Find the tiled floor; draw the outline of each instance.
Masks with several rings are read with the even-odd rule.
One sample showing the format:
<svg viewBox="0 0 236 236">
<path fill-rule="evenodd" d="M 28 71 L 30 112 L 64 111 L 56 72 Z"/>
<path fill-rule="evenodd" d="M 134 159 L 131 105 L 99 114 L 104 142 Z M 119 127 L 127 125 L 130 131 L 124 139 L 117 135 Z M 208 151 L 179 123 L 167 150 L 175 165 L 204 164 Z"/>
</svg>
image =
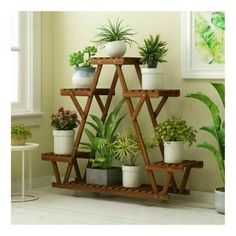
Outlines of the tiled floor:
<svg viewBox="0 0 236 236">
<path fill-rule="evenodd" d="M 12 224 L 75 224 L 79 225 L 84 224 L 96 225 L 100 224 L 107 225 L 133 225 L 180 224 L 184 225 L 187 224 L 195 225 L 204 224 L 212 225 L 219 224 L 224 224 L 225 216 L 216 212 L 211 205 L 204 203 L 185 201 L 177 199 L 172 199 L 167 203 L 162 203 L 154 201 L 120 197 L 114 196 L 108 196 L 97 194 L 81 192 L 75 192 L 71 190 L 58 189 L 50 187 L 42 187 L 40 188 L 35 188 L 34 191 L 39 197 L 39 199 L 34 201 L 22 203 L 12 203 Z"/>
</svg>

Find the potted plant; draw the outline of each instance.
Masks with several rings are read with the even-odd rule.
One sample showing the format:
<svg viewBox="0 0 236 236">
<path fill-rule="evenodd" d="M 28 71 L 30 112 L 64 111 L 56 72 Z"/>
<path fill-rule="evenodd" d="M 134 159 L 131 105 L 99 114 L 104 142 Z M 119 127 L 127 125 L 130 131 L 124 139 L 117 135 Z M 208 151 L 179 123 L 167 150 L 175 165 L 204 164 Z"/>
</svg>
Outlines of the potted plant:
<svg viewBox="0 0 236 236">
<path fill-rule="evenodd" d="M 173 117 L 161 123 L 160 122 L 156 128 L 155 126 L 154 133 L 154 139 L 158 141 L 159 143 L 162 142 L 164 143 L 164 161 L 167 163 L 178 163 L 182 162 L 183 158 L 183 144 L 187 142 L 190 147 L 195 141 L 196 143 L 196 135 L 197 131 L 192 127 L 187 125 L 186 121 L 179 118 Z"/>
<path fill-rule="evenodd" d="M 118 159 L 122 161 L 122 181 L 123 187 L 139 187 L 140 185 L 140 173 L 141 167 L 136 162 L 138 156 L 140 152 L 140 146 L 136 136 L 132 135 L 133 134 L 118 133 L 112 146 L 114 150 L 114 152 Z M 154 147 L 157 146 L 152 142 L 145 142 L 146 149 L 149 150 Z"/>
<path fill-rule="evenodd" d="M 71 66 L 75 66 L 75 71 L 72 78 L 72 82 L 76 87 L 81 88 L 90 88 L 91 84 L 92 84 L 95 72 L 95 67 L 92 66 L 90 60 L 91 56 L 95 55 L 98 49 L 94 46 L 86 46 L 84 50 L 76 52 L 73 53 L 69 55 L 69 62 Z"/>
<path fill-rule="evenodd" d="M 121 57 L 125 54 L 127 49 L 126 44 L 127 43 L 130 47 L 134 41 L 130 38 L 135 34 L 132 29 L 127 26 L 123 26 L 123 20 L 121 20 L 117 19 L 114 23 L 109 19 L 108 18 L 108 23 L 107 25 L 103 25 L 97 28 L 97 32 L 95 36 L 98 40 L 94 40 L 95 43 L 103 48 L 105 47 L 106 54 L 110 57 Z"/>
<path fill-rule="evenodd" d="M 139 47 L 139 53 L 141 57 L 141 63 L 143 64 L 147 64 L 147 68 L 143 68 L 141 69 L 142 75 L 142 89 L 147 90 L 151 90 L 160 89 L 161 87 L 161 82 L 162 74 L 157 68 L 158 63 L 162 63 L 167 62 L 164 58 L 166 55 L 168 50 L 165 46 L 167 45 L 167 42 L 163 41 L 160 40 L 160 36 L 158 33 L 155 37 L 151 35 L 150 34 L 149 38 L 144 39 L 144 45 L 145 46 Z"/>
<path fill-rule="evenodd" d="M 107 118 L 104 123 L 100 119 L 100 118 L 94 115 L 90 115 L 92 122 L 86 122 L 92 129 L 95 133 L 91 131 L 87 128 L 85 128 L 85 132 L 88 137 L 89 141 L 88 143 L 81 142 L 83 148 L 89 149 L 94 154 L 95 158 L 90 160 L 96 165 L 91 168 L 86 168 L 86 182 L 90 184 L 111 185 L 117 184 L 121 184 L 122 175 L 121 168 L 112 166 L 112 161 L 116 159 L 116 157 L 114 153 L 113 144 L 115 137 L 116 132 L 118 127 L 124 116 L 118 117 L 118 114 L 125 100 L 126 99 L 122 99 L 117 105 Z"/>
<path fill-rule="evenodd" d="M 27 139 L 30 139 L 32 136 L 32 134 L 29 128 L 30 127 L 27 127 L 23 124 L 18 124 L 16 123 L 11 125 L 11 145 L 25 145 Z"/>
<path fill-rule="evenodd" d="M 52 114 L 51 119 L 51 126 L 53 127 L 54 145 L 54 152 L 55 154 L 66 155 L 73 153 L 72 152 L 74 141 L 74 135 L 75 133 L 74 128 L 76 128 L 79 124 L 80 123 L 78 119 L 77 114 L 73 111 L 66 110 L 62 107 L 61 106 L 56 113 Z"/>
<path fill-rule="evenodd" d="M 216 140 L 218 146 L 214 146 L 206 142 L 198 145 L 198 147 L 204 148 L 208 150 L 212 153 L 216 160 L 220 174 L 223 184 L 225 184 L 225 123 L 224 119 L 222 119 L 220 115 L 218 106 L 206 95 L 199 92 L 197 93 L 192 93 L 185 96 L 187 97 L 194 98 L 204 103 L 208 108 L 212 118 L 213 124 L 208 127 L 204 126 L 199 129 L 205 131 L 213 136 Z M 215 207 L 217 212 L 221 213 L 225 213 L 225 187 L 220 187 L 215 190 Z M 220 83 L 211 83 L 217 92 L 221 100 L 224 108 L 225 104 L 225 88 L 224 84 Z"/>
</svg>

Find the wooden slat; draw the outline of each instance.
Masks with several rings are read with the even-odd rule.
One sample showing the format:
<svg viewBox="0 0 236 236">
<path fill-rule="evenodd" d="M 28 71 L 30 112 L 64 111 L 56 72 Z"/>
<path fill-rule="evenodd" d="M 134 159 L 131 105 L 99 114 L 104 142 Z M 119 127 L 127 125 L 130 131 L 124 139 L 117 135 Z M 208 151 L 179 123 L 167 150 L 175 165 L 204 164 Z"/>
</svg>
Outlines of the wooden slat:
<svg viewBox="0 0 236 236">
<path fill-rule="evenodd" d="M 124 92 L 124 97 L 141 97 L 145 94 L 150 98 L 167 97 L 178 97 L 180 94 L 180 90 L 126 90 L 128 91 Z"/>
<path fill-rule="evenodd" d="M 102 64 L 102 65 L 106 64 L 117 65 L 126 65 L 141 64 L 140 62 L 140 58 L 136 57 L 113 57 L 115 58 L 107 57 L 94 57 L 90 59 L 90 60 L 92 64 L 98 64 L 96 65 Z"/>
<path fill-rule="evenodd" d="M 71 162 L 72 160 L 71 156 L 69 155 L 57 155 L 53 153 L 44 153 L 41 155 L 41 159 L 44 160 L 50 161 L 65 162 Z"/>
<path fill-rule="evenodd" d="M 92 94 L 97 95 L 108 95 L 110 90 L 111 89 L 107 89 L 99 88 L 95 89 L 93 93 L 93 90 L 91 89 L 87 89 L 71 88 L 67 88 L 65 89 L 61 89 L 60 92 L 61 90 L 61 95 L 64 96 L 70 96 L 72 94 L 75 96 L 91 96 Z M 115 91 L 113 89 L 112 94 L 113 95 L 115 95 Z"/>
</svg>

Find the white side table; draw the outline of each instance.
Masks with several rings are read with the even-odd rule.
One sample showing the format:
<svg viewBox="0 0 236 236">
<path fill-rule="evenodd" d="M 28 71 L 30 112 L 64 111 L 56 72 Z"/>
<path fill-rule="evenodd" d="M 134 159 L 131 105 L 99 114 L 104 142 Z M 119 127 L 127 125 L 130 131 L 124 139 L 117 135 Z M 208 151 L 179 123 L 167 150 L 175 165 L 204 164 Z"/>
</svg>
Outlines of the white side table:
<svg viewBox="0 0 236 236">
<path fill-rule="evenodd" d="M 25 145 L 15 146 L 12 145 L 11 147 L 11 151 L 14 152 L 18 152 L 18 151 L 22 153 L 22 193 L 20 194 L 12 194 L 11 197 L 11 201 L 14 202 L 23 202 L 30 201 L 38 199 L 38 196 L 32 194 L 32 170 L 31 155 L 30 155 L 32 150 L 36 150 L 34 149 L 38 148 L 39 144 L 33 143 L 26 143 Z M 25 173 L 24 175 L 25 167 L 25 152 L 28 152 L 29 162 L 29 194 L 25 194 Z"/>
</svg>

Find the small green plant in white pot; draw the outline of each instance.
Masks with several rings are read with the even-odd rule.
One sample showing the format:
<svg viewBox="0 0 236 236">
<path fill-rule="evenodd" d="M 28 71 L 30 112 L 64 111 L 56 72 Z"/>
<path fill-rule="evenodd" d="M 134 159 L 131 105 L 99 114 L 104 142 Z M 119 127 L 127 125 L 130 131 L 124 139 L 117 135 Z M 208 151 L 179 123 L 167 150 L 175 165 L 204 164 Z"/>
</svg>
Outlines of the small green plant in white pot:
<svg viewBox="0 0 236 236">
<path fill-rule="evenodd" d="M 158 125 L 154 130 L 154 138 L 158 143 L 163 142 L 164 144 L 164 161 L 167 163 L 179 163 L 183 161 L 183 147 L 184 143 L 187 143 L 190 147 L 195 141 L 196 143 L 196 135 L 197 131 L 192 127 L 188 125 L 186 121 L 179 118 L 173 117 L 163 122 L 158 124 Z"/>
<path fill-rule="evenodd" d="M 24 145 L 28 139 L 32 138 L 32 134 L 29 128 L 30 127 L 27 127 L 23 124 L 12 124 L 11 127 L 11 145 Z"/>
<path fill-rule="evenodd" d="M 136 161 L 140 153 L 140 145 L 138 141 L 137 137 L 131 134 L 122 133 L 118 133 L 112 146 L 114 150 L 114 152 L 118 159 L 122 161 L 122 179 L 123 187 L 139 187 L 140 185 L 140 174 L 141 166 L 136 163 Z M 153 142 L 145 142 L 145 144 L 147 151 L 156 146 Z"/>
<path fill-rule="evenodd" d="M 91 61 L 90 63 L 90 58 L 96 54 L 97 50 L 98 49 L 94 46 L 86 46 L 84 50 L 75 52 L 69 55 L 69 62 L 71 66 L 75 66 L 75 71 L 72 78 L 72 83 L 78 88 L 90 88 L 94 78 L 96 68 L 92 66 Z"/>
<path fill-rule="evenodd" d="M 140 60 L 142 64 L 147 64 L 147 68 L 143 68 L 141 69 L 142 75 L 142 89 L 145 90 L 152 90 L 161 89 L 162 85 L 162 73 L 158 68 L 158 63 L 162 63 L 167 62 L 164 58 L 166 56 L 168 49 L 166 48 L 167 42 L 165 41 L 161 41 L 160 36 L 158 33 L 156 36 L 150 35 L 148 38 L 144 39 L 144 45 L 140 47 L 139 48 L 139 53 L 141 57 L 141 60 Z"/>
<path fill-rule="evenodd" d="M 129 44 L 130 47 L 135 41 L 131 38 L 135 33 L 130 27 L 123 25 L 123 20 L 121 20 L 117 19 L 117 20 L 113 22 L 109 19 L 108 20 L 108 24 L 106 25 L 101 25 L 101 26 L 97 28 L 97 32 L 95 36 L 96 40 L 94 40 L 95 43 L 105 49 L 106 52 L 109 57 L 123 57 L 126 52 L 127 48 L 126 44 Z"/>
<path fill-rule="evenodd" d="M 207 95 L 197 92 L 199 93 L 192 93 L 185 96 L 196 99 L 200 101 L 207 106 L 212 118 L 212 126 L 204 126 L 199 129 L 207 132 L 215 138 L 217 145 L 213 145 L 207 142 L 198 145 L 198 147 L 204 148 L 211 152 L 216 160 L 219 171 L 223 184 L 225 185 L 225 123 L 224 119 L 220 115 L 219 109 L 216 103 L 211 100 Z M 215 207 L 217 212 L 225 214 L 225 188 L 224 186 L 216 188 L 215 193 Z M 225 88 L 224 84 L 220 83 L 210 83 L 216 91 L 220 98 L 222 102 L 223 107 L 225 107 Z"/>
<path fill-rule="evenodd" d="M 57 112 L 52 114 L 51 119 L 51 126 L 53 127 L 54 145 L 54 152 L 55 154 L 64 155 L 68 155 L 72 153 L 72 149 L 73 149 L 75 129 L 79 124 L 80 123 L 78 119 L 77 115 L 74 111 L 66 110 L 62 107 L 60 108 L 59 108 Z"/>
</svg>

